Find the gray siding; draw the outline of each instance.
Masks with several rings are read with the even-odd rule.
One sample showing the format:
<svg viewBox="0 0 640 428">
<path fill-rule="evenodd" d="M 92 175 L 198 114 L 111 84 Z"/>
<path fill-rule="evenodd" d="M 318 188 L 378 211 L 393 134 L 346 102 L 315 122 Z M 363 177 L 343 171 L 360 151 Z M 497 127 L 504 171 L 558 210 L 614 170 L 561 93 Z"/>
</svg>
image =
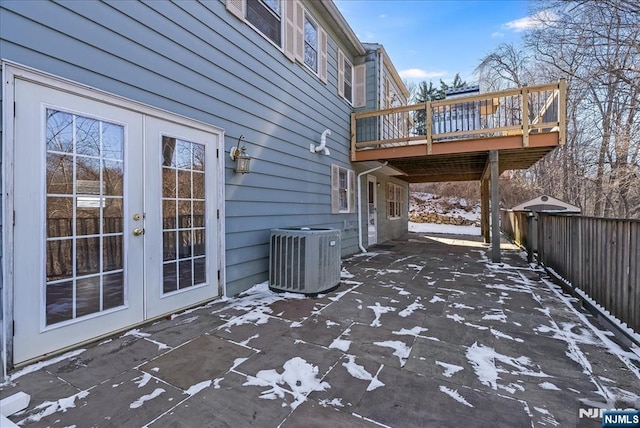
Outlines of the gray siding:
<svg viewBox="0 0 640 428">
<path fill-rule="evenodd" d="M 381 108 L 379 98 L 380 85 L 382 84 L 379 80 L 380 75 L 378 55 L 376 51 L 370 51 L 367 53 L 366 70 L 366 106 L 365 111 L 380 109 Z"/>
<path fill-rule="evenodd" d="M 5 197 L 6 197 L 3 191 L 3 176 L 0 172 L 0 188 L 2 192 L 2 198 L 0 198 L 0 366 L 0 380 L 4 380 L 5 356 L 2 350 L 2 344 L 4 344 L 5 336 L 4 313 L 4 288 L 3 284 L 4 270 L 3 272 L 4 262 L 3 231 L 3 214 Z M 0 84 L 0 171 L 3 171 L 3 160 L 2 156 L 3 152 L 2 140 L 3 134 L 3 123 L 2 119 L 3 115 L 2 105 L 3 95 L 3 85 Z M 0 77 L 2 74 L 2 67 L 0 64 Z"/>
<path fill-rule="evenodd" d="M 257 32 L 227 12 L 224 2 L 154 2 L 118 1 L 109 3 L 68 1 L 59 3 L 43 2 L 2 1 L 0 50 L 3 58 L 223 128 L 226 132 L 225 159 L 227 293 L 233 295 L 267 278 L 269 228 L 292 226 L 311 226 L 343 229 L 343 256 L 357 251 L 356 218 L 354 214 L 331 214 L 330 191 L 331 162 L 349 168 L 349 115 L 352 108 L 337 95 L 337 36 L 318 13 L 314 16 L 329 34 L 327 86 L 299 63 L 293 63 Z M 235 175 L 228 152 L 242 134 L 251 158 L 251 174 Z M 333 131 L 327 142 L 332 156 L 309 153 L 309 143 L 318 144 L 321 132 L 327 128 Z M 304 3 L 314 14 L 313 3 Z"/>
</svg>

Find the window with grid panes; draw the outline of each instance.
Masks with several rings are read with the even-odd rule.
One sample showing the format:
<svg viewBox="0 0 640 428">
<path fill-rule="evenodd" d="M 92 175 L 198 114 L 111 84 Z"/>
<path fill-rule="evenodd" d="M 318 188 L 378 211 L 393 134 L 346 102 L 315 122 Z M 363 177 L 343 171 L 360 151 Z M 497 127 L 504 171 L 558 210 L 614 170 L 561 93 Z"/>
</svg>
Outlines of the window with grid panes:
<svg viewBox="0 0 640 428">
<path fill-rule="evenodd" d="M 397 219 L 401 218 L 402 214 L 402 200 L 403 190 L 400 186 L 390 183 L 389 182 L 387 189 L 387 215 L 389 219 Z"/>
</svg>

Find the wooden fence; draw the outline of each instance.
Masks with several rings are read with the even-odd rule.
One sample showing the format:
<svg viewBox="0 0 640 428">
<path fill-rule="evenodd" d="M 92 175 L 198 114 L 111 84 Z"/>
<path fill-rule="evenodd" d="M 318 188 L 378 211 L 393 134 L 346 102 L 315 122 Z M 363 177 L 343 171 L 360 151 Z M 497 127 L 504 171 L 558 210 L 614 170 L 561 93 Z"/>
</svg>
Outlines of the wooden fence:
<svg viewBox="0 0 640 428">
<path fill-rule="evenodd" d="M 526 250 L 531 255 L 536 251 L 534 227 L 534 223 L 533 213 L 528 211 L 510 211 L 501 210 L 501 230 L 515 243 Z"/>
<path fill-rule="evenodd" d="M 527 239 L 531 230 L 525 213 L 503 212 L 502 219 L 502 230 L 515 240 L 517 236 L 529 253 L 536 253 L 538 262 L 551 269 L 575 287 L 581 290 L 601 306 L 636 332 L 640 334 L 640 220 L 610 219 L 547 213 L 537 213 L 536 239 Z M 530 216 L 531 222 L 536 220 Z"/>
</svg>

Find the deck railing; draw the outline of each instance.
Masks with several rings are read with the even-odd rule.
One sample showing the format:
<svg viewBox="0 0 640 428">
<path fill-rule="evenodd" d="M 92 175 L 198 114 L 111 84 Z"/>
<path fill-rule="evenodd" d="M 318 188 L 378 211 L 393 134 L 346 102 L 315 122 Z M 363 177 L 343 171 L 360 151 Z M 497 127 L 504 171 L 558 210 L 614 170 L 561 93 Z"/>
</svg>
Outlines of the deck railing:
<svg viewBox="0 0 640 428">
<path fill-rule="evenodd" d="M 368 112 L 353 113 L 351 120 L 351 146 L 352 154 L 361 149 L 383 148 L 422 144 L 428 145 L 427 154 L 431 153 L 432 144 L 448 141 L 518 135 L 522 136 L 523 147 L 529 147 L 529 135 L 535 133 L 558 132 L 558 144 L 563 144 L 565 139 L 566 81 L 563 79 L 556 83 L 508 90 L 435 101 Z"/>
</svg>

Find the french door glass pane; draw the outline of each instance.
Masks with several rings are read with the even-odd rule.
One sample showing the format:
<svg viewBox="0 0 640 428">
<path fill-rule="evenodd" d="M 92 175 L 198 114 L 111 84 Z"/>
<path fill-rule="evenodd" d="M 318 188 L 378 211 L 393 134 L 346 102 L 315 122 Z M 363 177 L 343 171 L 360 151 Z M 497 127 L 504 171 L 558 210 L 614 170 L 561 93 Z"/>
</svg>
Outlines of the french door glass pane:
<svg viewBox="0 0 640 428">
<path fill-rule="evenodd" d="M 163 294 L 169 293 L 193 286 L 206 283 L 206 266 L 205 261 L 206 249 L 205 240 L 206 224 L 205 201 L 205 145 L 186 141 L 166 136 L 162 136 L 162 178 L 163 258 Z"/>
<path fill-rule="evenodd" d="M 46 185 L 46 295 L 45 319 L 48 326 L 124 305 L 123 240 L 124 126 L 92 118 L 47 108 L 46 137 L 47 162 Z"/>
</svg>

